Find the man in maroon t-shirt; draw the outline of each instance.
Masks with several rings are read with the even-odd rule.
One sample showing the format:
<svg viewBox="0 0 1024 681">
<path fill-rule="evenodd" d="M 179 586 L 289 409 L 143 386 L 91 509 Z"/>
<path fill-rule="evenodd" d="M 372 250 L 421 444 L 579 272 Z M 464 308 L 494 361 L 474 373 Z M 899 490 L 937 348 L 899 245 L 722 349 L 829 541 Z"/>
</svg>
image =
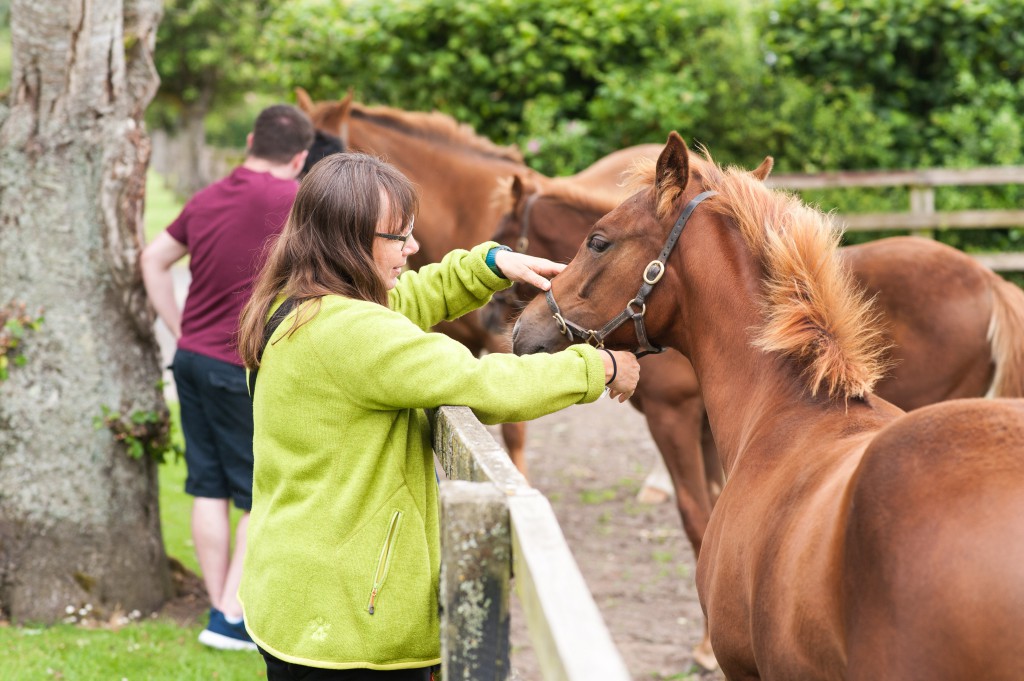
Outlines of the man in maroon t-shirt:
<svg viewBox="0 0 1024 681">
<path fill-rule="evenodd" d="M 244 368 L 235 346 L 239 315 L 247 301 L 268 240 L 281 232 L 299 185 L 297 179 L 315 135 L 309 117 L 293 106 L 277 105 L 261 111 L 247 140 L 247 159 L 228 176 L 195 194 L 170 226 L 147 246 L 140 257 L 145 288 L 158 314 L 178 341 L 173 367 L 186 446 L 187 481 L 184 490 L 193 496 L 192 537 L 211 603 L 210 622 L 198 639 L 204 644 L 223 649 L 256 649 L 244 628 L 238 594 L 252 492 L 253 460 L 252 447 L 253 421 Z M 178 308 L 174 295 L 171 266 L 188 254 L 192 278 L 183 312 Z M 229 498 L 243 511 L 236 530 L 234 555 L 231 551 Z"/>
</svg>

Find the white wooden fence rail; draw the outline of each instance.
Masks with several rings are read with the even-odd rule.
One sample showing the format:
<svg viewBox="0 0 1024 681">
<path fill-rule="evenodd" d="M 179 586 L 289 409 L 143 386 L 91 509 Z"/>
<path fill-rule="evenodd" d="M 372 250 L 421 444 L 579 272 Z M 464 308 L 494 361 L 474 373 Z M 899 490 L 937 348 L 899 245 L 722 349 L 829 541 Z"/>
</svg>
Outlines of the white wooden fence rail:
<svg viewBox="0 0 1024 681">
<path fill-rule="evenodd" d="M 526 482 L 505 453 L 467 407 L 442 407 L 432 413 L 435 452 L 449 480 L 441 482 L 442 544 L 441 591 L 442 617 L 442 671 L 445 681 L 505 681 L 509 674 L 509 585 L 512 574 L 544 680 L 551 681 L 627 681 L 630 676 L 567 545 L 548 500 Z"/>
<path fill-rule="evenodd" d="M 841 171 L 810 174 L 782 174 L 771 176 L 766 181 L 769 186 L 797 191 L 811 189 L 881 187 L 907 187 L 909 191 L 909 212 L 846 214 L 837 215 L 838 220 L 850 231 L 907 230 L 920 236 L 932 237 L 936 229 L 985 229 L 1003 227 L 1024 227 L 1024 210 L 973 210 L 936 212 L 935 207 L 935 186 L 1024 185 L 1024 167 L 1009 166 L 966 169 L 926 169 L 899 171 Z M 1024 253 L 972 254 L 970 254 L 990 268 L 999 271 L 1024 271 Z"/>
</svg>

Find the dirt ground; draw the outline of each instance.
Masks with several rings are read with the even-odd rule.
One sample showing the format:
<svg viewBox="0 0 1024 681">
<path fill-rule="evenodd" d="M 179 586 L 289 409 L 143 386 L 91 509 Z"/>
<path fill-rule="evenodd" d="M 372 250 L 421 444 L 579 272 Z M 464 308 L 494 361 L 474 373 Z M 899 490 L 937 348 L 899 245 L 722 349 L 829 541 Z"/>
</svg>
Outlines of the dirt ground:
<svg viewBox="0 0 1024 681">
<path fill-rule="evenodd" d="M 718 673 L 703 673 L 693 664 L 691 652 L 702 636 L 703 620 L 694 584 L 694 558 L 673 502 L 642 506 L 634 500 L 657 452 L 642 416 L 633 408 L 603 396 L 595 403 L 570 408 L 528 424 L 527 452 L 531 483 L 549 498 L 574 557 L 633 679 L 665 679 L 710 681 L 724 678 Z M 519 603 L 512 599 L 512 678 L 517 681 L 532 681 L 542 679 Z"/>
</svg>

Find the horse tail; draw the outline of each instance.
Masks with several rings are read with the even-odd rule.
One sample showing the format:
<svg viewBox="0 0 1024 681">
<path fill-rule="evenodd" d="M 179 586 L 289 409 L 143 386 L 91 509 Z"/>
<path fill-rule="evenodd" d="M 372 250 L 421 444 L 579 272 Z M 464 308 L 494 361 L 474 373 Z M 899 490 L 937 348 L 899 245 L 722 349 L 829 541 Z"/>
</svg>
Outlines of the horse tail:
<svg viewBox="0 0 1024 681">
<path fill-rule="evenodd" d="M 988 330 L 988 338 L 991 349 L 995 372 L 987 397 L 1024 397 L 1024 292 L 1021 288 L 992 272 L 992 282 L 993 308 Z"/>
</svg>

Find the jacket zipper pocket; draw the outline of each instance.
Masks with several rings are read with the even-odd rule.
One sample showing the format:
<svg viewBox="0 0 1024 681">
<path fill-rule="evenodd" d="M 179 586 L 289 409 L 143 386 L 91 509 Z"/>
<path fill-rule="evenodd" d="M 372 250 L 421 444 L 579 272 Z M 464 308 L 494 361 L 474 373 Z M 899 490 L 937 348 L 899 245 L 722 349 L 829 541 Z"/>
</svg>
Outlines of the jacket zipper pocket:
<svg viewBox="0 0 1024 681">
<path fill-rule="evenodd" d="M 392 549 L 402 515 L 402 511 L 395 511 L 391 518 L 386 536 L 381 550 L 376 569 L 368 605 L 368 614 L 373 615 L 375 611 L 375 601 L 388 573 Z"/>
</svg>

